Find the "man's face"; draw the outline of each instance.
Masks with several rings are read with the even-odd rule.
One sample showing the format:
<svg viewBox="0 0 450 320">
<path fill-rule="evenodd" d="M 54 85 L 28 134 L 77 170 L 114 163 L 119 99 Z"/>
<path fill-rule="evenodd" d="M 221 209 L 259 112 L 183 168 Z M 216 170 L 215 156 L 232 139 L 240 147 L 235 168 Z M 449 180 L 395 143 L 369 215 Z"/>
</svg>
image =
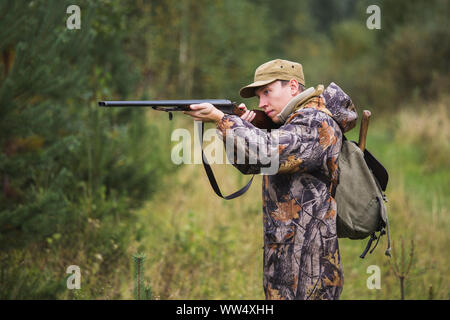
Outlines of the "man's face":
<svg viewBox="0 0 450 320">
<path fill-rule="evenodd" d="M 263 109 L 266 114 L 276 123 L 279 123 L 280 121 L 277 116 L 297 92 L 293 92 L 291 85 L 287 85 L 283 86 L 280 81 L 276 81 L 257 89 L 255 92 L 259 99 L 259 108 Z"/>
</svg>

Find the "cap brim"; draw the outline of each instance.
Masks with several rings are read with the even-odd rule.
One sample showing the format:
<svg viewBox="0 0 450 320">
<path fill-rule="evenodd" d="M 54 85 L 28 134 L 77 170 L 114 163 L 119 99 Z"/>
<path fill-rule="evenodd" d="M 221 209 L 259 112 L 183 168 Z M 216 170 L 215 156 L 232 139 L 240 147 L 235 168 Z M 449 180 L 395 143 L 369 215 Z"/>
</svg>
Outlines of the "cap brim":
<svg viewBox="0 0 450 320">
<path fill-rule="evenodd" d="M 244 98 L 250 98 L 256 95 L 255 92 L 256 89 L 260 87 L 264 86 L 272 82 L 276 81 L 276 79 L 269 79 L 271 80 L 257 81 L 240 89 L 240 96 Z"/>
</svg>

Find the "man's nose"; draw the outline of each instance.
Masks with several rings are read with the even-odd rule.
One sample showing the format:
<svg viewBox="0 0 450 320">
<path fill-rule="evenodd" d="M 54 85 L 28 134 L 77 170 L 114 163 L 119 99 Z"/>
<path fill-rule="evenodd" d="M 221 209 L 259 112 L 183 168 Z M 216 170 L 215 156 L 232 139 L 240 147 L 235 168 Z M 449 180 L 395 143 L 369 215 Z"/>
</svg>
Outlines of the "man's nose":
<svg viewBox="0 0 450 320">
<path fill-rule="evenodd" d="M 262 109 L 267 106 L 265 99 L 260 98 L 259 101 L 259 105 L 258 107 Z"/>
</svg>

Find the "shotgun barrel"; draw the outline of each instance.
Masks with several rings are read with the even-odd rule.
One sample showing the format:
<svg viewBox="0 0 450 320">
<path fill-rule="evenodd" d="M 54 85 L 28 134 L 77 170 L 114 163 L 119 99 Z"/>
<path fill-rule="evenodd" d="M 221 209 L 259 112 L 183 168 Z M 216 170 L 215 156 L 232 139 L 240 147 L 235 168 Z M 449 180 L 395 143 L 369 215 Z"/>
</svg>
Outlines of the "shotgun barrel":
<svg viewBox="0 0 450 320">
<path fill-rule="evenodd" d="M 104 107 L 186 107 L 193 104 L 198 104 L 207 102 L 212 104 L 217 107 L 232 107 L 237 105 L 229 100 L 221 99 L 195 99 L 193 100 L 152 100 L 130 101 L 99 101 L 97 105 Z"/>
<path fill-rule="evenodd" d="M 150 107 L 158 111 L 164 111 L 168 112 L 179 111 L 189 111 L 192 104 L 210 103 L 226 114 L 241 116 L 245 112 L 238 108 L 236 103 L 230 101 L 225 99 L 194 99 L 192 100 L 152 100 L 130 101 L 99 101 L 97 106 L 104 107 Z M 261 110 L 253 110 L 255 113 L 255 117 L 251 123 L 261 129 L 275 129 L 280 126 L 276 124 Z M 171 118 L 171 114 L 169 114 L 170 120 Z"/>
</svg>

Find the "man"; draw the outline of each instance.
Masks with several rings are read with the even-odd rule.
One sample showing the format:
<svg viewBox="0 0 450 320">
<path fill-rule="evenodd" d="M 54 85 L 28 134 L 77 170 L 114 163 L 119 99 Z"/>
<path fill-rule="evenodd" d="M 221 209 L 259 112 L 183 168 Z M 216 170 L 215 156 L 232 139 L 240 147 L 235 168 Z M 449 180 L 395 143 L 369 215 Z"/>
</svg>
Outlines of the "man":
<svg viewBox="0 0 450 320">
<path fill-rule="evenodd" d="M 353 106 L 344 103 L 342 90 L 332 83 L 323 94 L 323 86 L 304 90 L 305 83 L 302 64 L 278 59 L 267 62 L 256 69 L 253 83 L 242 88 L 239 94 L 245 99 L 256 95 L 259 99 L 259 107 L 275 122 L 281 124 L 280 128 L 269 133 L 257 128 L 250 123 L 254 116 L 254 112 L 246 110 L 245 105 L 239 107 L 247 111 L 240 117 L 233 115 L 225 115 L 209 103 L 190 106 L 193 111 L 185 112 L 198 120 L 215 122 L 219 133 L 223 140 L 227 137 L 243 139 L 246 143 L 241 148 L 248 149 L 249 142 L 258 143 L 260 149 L 270 149 L 272 141 L 277 137 L 278 145 L 279 166 L 276 174 L 263 176 L 264 263 L 263 270 L 263 282 L 266 299 L 339 299 L 343 285 L 343 274 L 336 230 L 336 203 L 334 198 L 334 190 L 338 182 L 338 159 L 342 142 L 342 131 L 346 132 L 355 126 L 357 116 Z M 261 172 L 261 166 L 257 160 L 257 164 L 249 165 L 232 163 L 242 172 L 248 174 Z M 245 156 L 249 157 L 250 152 L 246 149 Z"/>
</svg>

